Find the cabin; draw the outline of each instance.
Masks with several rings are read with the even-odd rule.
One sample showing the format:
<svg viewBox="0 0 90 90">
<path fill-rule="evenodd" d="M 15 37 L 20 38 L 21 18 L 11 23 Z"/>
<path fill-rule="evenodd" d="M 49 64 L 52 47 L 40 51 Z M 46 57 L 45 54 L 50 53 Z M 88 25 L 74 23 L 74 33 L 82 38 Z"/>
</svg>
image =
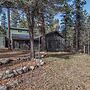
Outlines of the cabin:
<svg viewBox="0 0 90 90">
<path fill-rule="evenodd" d="M 29 46 L 29 32 L 27 28 L 18 28 L 12 27 L 11 29 L 10 27 L 10 32 L 11 40 L 12 48 L 15 49 L 28 49 L 29 48 L 28 44 Z M 7 33 L 5 34 L 1 33 L 0 36 L 0 48 L 7 48 L 8 46 L 8 34 L 9 36 L 8 32 L 8 28 L 7 27 L 4 31 Z"/>
<path fill-rule="evenodd" d="M 15 28 L 15 27 L 10 28 L 10 31 L 11 31 L 11 44 L 12 44 L 12 48 L 16 50 L 18 49 L 18 50 L 20 49 L 22 50 L 25 49 L 26 50 L 29 49 L 29 32 L 27 28 Z M 8 36 L 8 32 L 7 32 L 7 36 Z M 7 31 L 9 31 L 7 30 Z"/>
<path fill-rule="evenodd" d="M 49 52 L 53 52 L 64 51 L 65 49 L 65 40 L 63 36 L 58 32 L 60 31 L 54 31 L 47 33 L 45 36 L 46 50 Z M 40 50 L 42 50 L 41 41 L 41 37 L 37 37 L 39 38 L 34 39 L 35 43 L 35 48 L 38 48 L 39 48 L 39 44 L 40 44 Z M 38 46 L 38 47 L 37 47 L 37 46 Z"/>
<path fill-rule="evenodd" d="M 30 38 L 29 40 L 30 36 L 29 38 L 29 32 L 27 28 L 16 28 L 12 27 L 11 29 L 10 27 L 11 35 L 11 40 L 12 48 L 16 50 L 26 50 L 30 49 Z M 64 48 L 65 44 L 65 41 L 62 35 L 57 31 L 54 31 L 47 33 L 45 36 L 46 50 L 51 52 L 58 51 L 64 51 L 65 47 Z M 6 31 L 6 36 L 4 36 L 0 35 L 0 48 L 4 48 L 8 47 L 8 28 Z M 38 50 L 39 48 L 39 43 L 40 45 L 40 50 L 42 50 L 41 44 L 41 40 L 39 41 L 39 37 L 35 37 L 34 40 L 34 46 L 35 50 Z M 41 36 L 40 38 L 41 39 Z"/>
<path fill-rule="evenodd" d="M 65 47 L 65 41 L 63 36 L 57 31 L 52 31 L 54 32 L 51 32 L 47 34 L 46 34 L 45 38 L 46 36 L 46 50 L 49 51 L 64 51 Z"/>
</svg>

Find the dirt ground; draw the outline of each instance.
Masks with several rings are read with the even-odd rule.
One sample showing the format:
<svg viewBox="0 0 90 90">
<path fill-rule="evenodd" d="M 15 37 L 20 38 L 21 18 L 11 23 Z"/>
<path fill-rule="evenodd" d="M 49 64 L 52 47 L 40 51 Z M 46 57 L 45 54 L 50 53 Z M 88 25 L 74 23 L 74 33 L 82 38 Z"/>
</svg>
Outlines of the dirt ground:
<svg viewBox="0 0 90 90">
<path fill-rule="evenodd" d="M 27 73 L 22 75 L 15 78 L 8 79 L 7 82 L 9 82 L 17 80 L 21 81 L 21 83 L 15 86 L 13 86 L 11 90 L 90 90 L 90 57 L 89 55 L 79 54 L 73 54 L 57 53 L 47 53 L 49 54 L 46 58 L 42 59 L 47 63 L 45 65 L 38 68 L 33 71 Z"/>
<path fill-rule="evenodd" d="M 4 49 L 3 53 L 1 50 L 0 53 L 0 58 L 6 58 L 13 57 L 22 56 L 26 54 L 29 54 L 30 51 L 7 51 L 7 53 Z"/>
</svg>

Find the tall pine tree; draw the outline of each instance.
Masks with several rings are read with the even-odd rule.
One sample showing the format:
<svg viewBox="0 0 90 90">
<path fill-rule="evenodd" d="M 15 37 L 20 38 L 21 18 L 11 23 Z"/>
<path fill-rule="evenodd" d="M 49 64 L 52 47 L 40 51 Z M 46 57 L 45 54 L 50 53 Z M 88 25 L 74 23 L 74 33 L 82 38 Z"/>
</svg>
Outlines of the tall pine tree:
<svg viewBox="0 0 90 90">
<path fill-rule="evenodd" d="M 11 12 L 11 26 L 14 27 L 18 27 L 18 25 L 20 18 L 19 11 L 16 9 L 12 9 Z"/>
<path fill-rule="evenodd" d="M 74 9 L 75 13 L 75 16 L 74 14 L 75 20 L 75 40 L 74 38 L 75 43 L 73 44 L 75 44 L 75 48 L 77 52 L 81 49 L 80 46 L 81 48 L 80 44 L 80 40 L 82 27 L 82 22 L 83 18 L 82 20 L 83 12 L 83 7 L 86 3 L 85 0 L 74 0 L 74 4 L 75 10 Z"/>
<path fill-rule="evenodd" d="M 1 18 L 1 26 L 5 31 L 6 25 L 6 16 L 5 12 L 3 12 Z"/>
</svg>

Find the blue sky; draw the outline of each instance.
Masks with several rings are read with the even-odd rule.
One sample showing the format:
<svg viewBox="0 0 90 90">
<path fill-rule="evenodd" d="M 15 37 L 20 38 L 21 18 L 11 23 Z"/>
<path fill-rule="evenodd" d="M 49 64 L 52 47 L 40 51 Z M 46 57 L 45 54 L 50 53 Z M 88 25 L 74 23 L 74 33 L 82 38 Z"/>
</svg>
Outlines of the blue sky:
<svg viewBox="0 0 90 90">
<path fill-rule="evenodd" d="M 87 12 L 89 16 L 90 14 L 90 0 L 86 0 L 87 3 L 86 4 L 84 7 L 84 8 Z M 60 20 L 61 19 L 60 14 L 57 14 L 54 19 L 59 19 Z"/>
<path fill-rule="evenodd" d="M 87 3 L 86 4 L 84 7 L 84 8 L 88 13 L 90 16 L 90 0 L 86 0 Z M 60 19 L 60 14 L 57 14 L 55 17 L 55 19 L 59 19 L 60 21 L 61 17 Z"/>
<path fill-rule="evenodd" d="M 86 9 L 89 15 L 90 15 L 90 0 L 86 0 L 87 3 L 84 8 Z"/>
</svg>

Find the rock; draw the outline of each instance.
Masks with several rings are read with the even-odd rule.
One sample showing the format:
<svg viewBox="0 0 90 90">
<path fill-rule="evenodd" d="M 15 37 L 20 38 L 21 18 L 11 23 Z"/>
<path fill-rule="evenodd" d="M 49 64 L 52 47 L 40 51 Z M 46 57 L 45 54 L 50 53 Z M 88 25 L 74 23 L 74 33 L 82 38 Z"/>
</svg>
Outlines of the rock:
<svg viewBox="0 0 90 90">
<path fill-rule="evenodd" d="M 39 63 L 40 61 L 40 59 L 35 59 L 36 63 Z"/>
<path fill-rule="evenodd" d="M 3 58 L 5 59 L 0 59 L 0 63 L 3 64 L 7 64 L 11 62 L 12 60 L 8 58 Z"/>
<path fill-rule="evenodd" d="M 9 90 L 9 87 L 5 86 L 1 86 L 0 84 L 0 90 Z"/>
<path fill-rule="evenodd" d="M 34 66 L 30 66 L 30 69 L 33 70 L 36 68 Z"/>
<path fill-rule="evenodd" d="M 24 66 L 23 69 L 24 73 L 28 72 L 29 70 L 29 68 Z"/>
<path fill-rule="evenodd" d="M 17 58 L 17 60 L 21 60 L 21 58 Z"/>
<path fill-rule="evenodd" d="M 5 70 L 7 71 L 3 72 L 3 74 L 1 78 L 2 79 L 6 79 L 12 77 L 14 77 L 15 76 L 12 70 Z"/>
<path fill-rule="evenodd" d="M 13 70 L 6 70 L 5 74 L 9 74 L 13 73 Z"/>
<path fill-rule="evenodd" d="M 2 79 L 4 72 L 0 72 L 0 79 Z"/>
<path fill-rule="evenodd" d="M 12 77 L 14 77 L 15 76 L 12 70 L 5 70 L 7 71 L 3 74 L 2 79 L 6 79 Z"/>
<path fill-rule="evenodd" d="M 24 62 L 26 59 L 24 56 L 23 58 Z"/>
<path fill-rule="evenodd" d="M 44 61 L 40 59 L 36 59 L 37 66 L 41 66 L 44 65 Z"/>
<path fill-rule="evenodd" d="M 10 78 L 15 76 L 14 73 L 10 73 L 12 74 L 4 74 L 2 78 L 3 79 L 5 79 Z"/>
<path fill-rule="evenodd" d="M 45 64 L 43 60 L 40 60 L 40 64 L 41 66 Z"/>
<path fill-rule="evenodd" d="M 44 62 L 40 62 L 40 64 L 41 66 L 45 64 Z"/>
<path fill-rule="evenodd" d="M 15 76 L 14 73 L 10 73 L 12 74 L 8 74 L 7 77 L 10 78 Z"/>
<path fill-rule="evenodd" d="M 41 55 L 41 58 L 44 58 L 45 55 Z"/>
<path fill-rule="evenodd" d="M 22 68 L 20 68 L 16 70 L 18 74 L 23 74 L 24 72 Z"/>
<path fill-rule="evenodd" d="M 23 60 L 23 57 L 20 57 L 20 60 Z"/>
<path fill-rule="evenodd" d="M 40 63 L 43 62 L 41 59 L 39 61 Z"/>
<path fill-rule="evenodd" d="M 19 73 L 15 70 L 13 70 L 14 75 L 17 76 L 18 74 Z"/>
<path fill-rule="evenodd" d="M 8 77 L 8 75 L 4 73 L 2 77 L 2 79 L 7 79 Z"/>
</svg>

